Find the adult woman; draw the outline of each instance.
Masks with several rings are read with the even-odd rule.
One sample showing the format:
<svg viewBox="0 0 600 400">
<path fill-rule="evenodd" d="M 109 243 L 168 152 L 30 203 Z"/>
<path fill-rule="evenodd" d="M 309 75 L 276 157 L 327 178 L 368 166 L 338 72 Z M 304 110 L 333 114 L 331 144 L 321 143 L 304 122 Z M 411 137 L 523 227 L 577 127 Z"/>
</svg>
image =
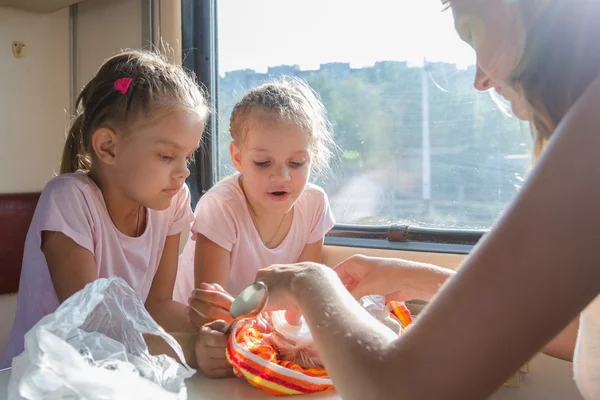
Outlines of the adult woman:
<svg viewBox="0 0 600 400">
<path fill-rule="evenodd" d="M 453 0 L 451 6 L 460 36 L 476 50 L 478 70 L 475 85 L 480 91 L 492 88 L 511 101 L 516 114 L 532 119 L 537 165 L 517 199 L 488 235 L 481 241 L 453 279 L 447 282 L 412 329 L 397 339 L 359 308 L 334 271 L 313 263 L 269 267 L 256 277 L 269 285 L 271 307 L 299 307 L 307 320 L 327 369 L 343 398 L 389 398 L 391 393 L 401 393 L 403 399 L 486 398 L 511 374 L 581 313 L 574 375 L 585 398 L 600 398 L 600 308 L 600 300 L 585 308 L 600 292 L 600 269 L 594 253 L 600 241 L 598 205 L 600 201 L 599 115 L 600 97 L 600 29 L 594 25 L 600 16 L 600 2 L 593 0 Z M 401 261 L 377 262 L 353 259 L 335 268 L 346 284 L 395 297 L 415 293 L 433 293 L 449 274 L 440 269 Z M 566 332 L 566 346 L 559 346 L 558 353 L 566 359 L 573 344 Z"/>
</svg>

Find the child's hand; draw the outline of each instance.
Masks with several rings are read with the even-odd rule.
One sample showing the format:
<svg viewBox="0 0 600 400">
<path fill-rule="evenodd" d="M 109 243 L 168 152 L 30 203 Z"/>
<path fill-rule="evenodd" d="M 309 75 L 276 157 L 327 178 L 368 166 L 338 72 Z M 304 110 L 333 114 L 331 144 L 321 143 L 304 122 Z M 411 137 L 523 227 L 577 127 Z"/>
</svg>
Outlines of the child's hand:
<svg viewBox="0 0 600 400">
<path fill-rule="evenodd" d="M 217 320 L 203 326 L 199 332 L 195 342 L 195 354 L 198 368 L 207 378 L 222 378 L 234 376 L 233 369 L 226 359 L 226 348 L 229 336 L 224 333 L 230 325 L 223 320 Z"/>
<path fill-rule="evenodd" d="M 233 321 L 229 310 L 234 298 L 218 284 L 212 284 L 202 283 L 199 288 L 194 290 L 189 300 L 190 309 L 188 311 L 188 315 L 191 321 L 200 328 L 208 321 L 217 320 L 222 320 L 228 323 Z"/>
</svg>

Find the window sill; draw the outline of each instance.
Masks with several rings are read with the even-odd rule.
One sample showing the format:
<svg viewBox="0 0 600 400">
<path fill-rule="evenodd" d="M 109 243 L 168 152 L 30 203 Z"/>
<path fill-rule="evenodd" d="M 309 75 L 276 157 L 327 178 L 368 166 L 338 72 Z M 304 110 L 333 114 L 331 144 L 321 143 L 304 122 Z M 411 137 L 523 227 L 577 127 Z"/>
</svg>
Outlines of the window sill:
<svg viewBox="0 0 600 400">
<path fill-rule="evenodd" d="M 487 231 L 480 230 L 434 229 L 392 224 L 388 226 L 374 225 L 353 225 L 337 224 L 326 236 L 325 245 L 365 248 L 409 251 L 456 254 L 468 254 L 476 244 Z"/>
<path fill-rule="evenodd" d="M 325 245 L 330 246 L 336 246 L 375 249 L 419 252 L 436 253 L 441 253 L 465 255 L 471 251 L 474 245 L 446 243 L 420 242 L 395 242 L 384 239 L 362 238 L 327 236 L 325 238 Z"/>
</svg>

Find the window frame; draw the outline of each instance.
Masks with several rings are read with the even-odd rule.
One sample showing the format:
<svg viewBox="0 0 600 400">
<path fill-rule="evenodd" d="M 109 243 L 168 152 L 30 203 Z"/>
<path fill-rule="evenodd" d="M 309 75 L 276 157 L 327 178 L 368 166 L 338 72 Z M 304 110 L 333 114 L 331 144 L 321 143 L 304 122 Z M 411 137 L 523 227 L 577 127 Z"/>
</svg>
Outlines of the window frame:
<svg viewBox="0 0 600 400">
<path fill-rule="evenodd" d="M 182 34 L 183 66 L 195 73 L 198 81 L 207 92 L 211 106 L 214 111 L 207 124 L 200 149 L 196 152 L 195 159 L 190 168 L 191 174 L 188 180 L 192 197 L 192 204 L 195 205 L 201 196 L 216 183 L 219 176 L 219 167 L 217 150 L 219 145 L 218 128 L 218 118 L 213 118 L 218 108 L 218 11 L 217 0 L 182 0 Z M 488 230 L 429 228 L 402 224 L 379 225 L 337 224 L 325 237 L 325 245 L 363 248 L 455 254 L 468 254 Z"/>
<path fill-rule="evenodd" d="M 184 68 L 193 72 L 198 82 L 206 92 L 210 104 L 213 110 L 218 110 L 218 77 L 217 20 L 217 0 L 181 0 L 182 52 L 182 64 Z M 190 167 L 190 175 L 187 181 L 190 191 L 193 205 L 197 204 L 200 197 L 217 182 L 215 178 L 219 176 L 219 168 L 217 155 L 218 143 L 218 118 L 214 118 L 215 112 L 212 112 L 205 128 L 199 148 L 196 152 Z"/>
</svg>

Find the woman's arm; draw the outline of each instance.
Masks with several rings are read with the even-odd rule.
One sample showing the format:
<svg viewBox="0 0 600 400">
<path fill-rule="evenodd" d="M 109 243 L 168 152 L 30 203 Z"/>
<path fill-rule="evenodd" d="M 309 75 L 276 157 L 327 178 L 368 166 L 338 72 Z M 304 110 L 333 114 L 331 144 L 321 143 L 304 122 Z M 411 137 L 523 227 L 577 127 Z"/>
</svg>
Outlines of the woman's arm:
<svg viewBox="0 0 600 400">
<path fill-rule="evenodd" d="M 356 254 L 343 261 L 334 268 L 342 282 L 357 300 L 366 295 L 377 294 L 386 296 L 386 301 L 408 301 L 417 299 L 428 301 L 437 293 L 439 289 L 449 278 L 455 274 L 454 270 L 423 263 L 394 258 L 372 257 Z"/>
<path fill-rule="evenodd" d="M 455 274 L 454 270 L 423 263 L 391 258 L 371 257 L 360 255 L 354 255 L 339 264 L 334 268 L 342 281 L 356 299 L 369 294 L 386 294 L 386 300 L 407 301 L 418 299 L 428 301 L 434 296 L 445 281 Z M 579 324 L 579 316 L 544 347 L 543 351 L 546 355 L 572 362 Z"/>
<path fill-rule="evenodd" d="M 600 269 L 597 265 L 597 249 L 600 238 L 600 214 L 597 210 L 600 199 L 600 159 L 597 154 L 600 147 L 599 125 L 600 83 L 599 78 L 576 104 L 555 132 L 536 168 L 514 203 L 491 232 L 481 241 L 453 278 L 446 283 L 412 328 L 396 340 L 354 303 L 340 281 L 329 275 L 325 267 L 312 267 L 291 273 L 295 278 L 289 286 L 308 323 L 325 365 L 337 388 L 344 398 L 385 398 L 391 393 L 402 394 L 403 399 L 443 398 L 448 399 L 487 398 L 516 370 L 571 322 L 600 291 Z M 270 281 L 269 290 L 276 300 L 278 285 L 285 291 L 286 285 Z M 263 270 L 261 279 L 271 279 Z"/>
<path fill-rule="evenodd" d="M 171 236 L 167 237 L 159 265 L 153 279 L 151 287 L 146 301 L 145 306 L 148 311 L 158 324 L 162 326 L 165 330 L 173 332 L 197 332 L 196 328 L 192 323 L 188 322 L 185 305 L 173 300 L 173 292 L 175 281 L 177 275 L 179 248 L 180 234 L 176 234 Z"/>
</svg>

